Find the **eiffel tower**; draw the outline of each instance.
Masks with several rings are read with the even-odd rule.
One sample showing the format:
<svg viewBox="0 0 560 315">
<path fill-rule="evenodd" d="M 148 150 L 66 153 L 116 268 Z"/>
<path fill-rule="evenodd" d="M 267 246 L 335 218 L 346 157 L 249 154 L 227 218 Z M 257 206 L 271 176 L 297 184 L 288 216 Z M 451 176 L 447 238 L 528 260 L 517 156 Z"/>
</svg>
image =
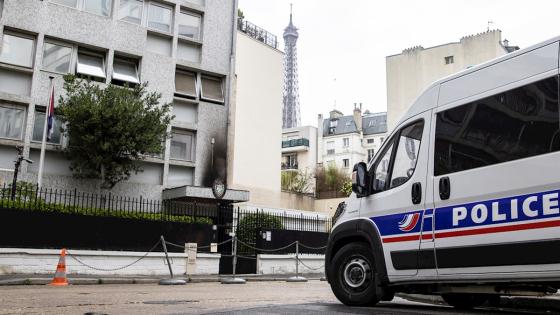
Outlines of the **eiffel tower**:
<svg viewBox="0 0 560 315">
<path fill-rule="evenodd" d="M 297 69 L 297 56 L 296 43 L 299 36 L 298 33 L 298 29 L 292 24 L 292 5 L 290 5 L 290 20 L 289 25 L 285 28 L 283 36 L 285 43 L 284 72 L 283 110 L 283 128 L 289 128 L 301 125 L 299 98 L 298 78 Z"/>
</svg>

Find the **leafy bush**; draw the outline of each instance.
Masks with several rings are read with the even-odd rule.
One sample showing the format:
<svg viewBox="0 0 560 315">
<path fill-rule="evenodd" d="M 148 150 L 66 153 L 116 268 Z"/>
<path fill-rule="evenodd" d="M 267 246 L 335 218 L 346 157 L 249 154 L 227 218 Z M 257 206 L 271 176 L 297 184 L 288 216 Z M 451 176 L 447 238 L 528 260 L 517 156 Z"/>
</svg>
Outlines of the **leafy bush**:
<svg viewBox="0 0 560 315">
<path fill-rule="evenodd" d="M 282 190 L 295 192 L 300 193 L 308 193 L 311 188 L 313 181 L 313 174 L 305 170 L 300 170 L 296 171 L 281 171 L 281 186 Z"/>
<path fill-rule="evenodd" d="M 243 242 L 254 246 L 258 231 L 262 230 L 279 229 L 283 229 L 283 225 L 279 217 L 267 213 L 252 213 L 248 214 L 244 214 L 239 221 L 237 231 L 237 237 Z M 255 254 L 254 250 L 242 244 L 238 243 L 238 252 L 245 254 Z"/>
<path fill-rule="evenodd" d="M 338 195 L 339 194 L 343 197 L 349 195 L 347 192 L 347 186 L 350 181 L 350 176 L 342 169 L 338 168 L 334 165 L 329 165 L 326 169 L 321 167 L 317 169 L 316 174 L 316 182 L 317 180 L 316 189 L 317 193 L 326 192 L 334 192 Z M 338 197 L 337 195 L 332 197 Z M 350 190 L 351 192 L 351 185 Z"/>
</svg>

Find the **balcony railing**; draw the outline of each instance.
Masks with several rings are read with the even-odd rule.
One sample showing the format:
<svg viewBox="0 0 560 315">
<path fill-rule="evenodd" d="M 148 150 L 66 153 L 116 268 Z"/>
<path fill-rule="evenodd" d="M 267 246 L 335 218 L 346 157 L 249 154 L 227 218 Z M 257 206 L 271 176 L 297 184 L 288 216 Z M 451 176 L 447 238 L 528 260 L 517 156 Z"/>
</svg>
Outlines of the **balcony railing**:
<svg viewBox="0 0 560 315">
<path fill-rule="evenodd" d="M 274 35 L 263 29 L 251 23 L 240 18 L 238 18 L 237 22 L 237 28 L 249 36 L 270 46 L 276 49 L 278 44 L 276 35 Z"/>
<path fill-rule="evenodd" d="M 309 140 L 305 138 L 301 138 L 297 139 L 294 139 L 282 141 L 282 148 L 296 147 L 299 146 L 305 146 L 309 147 Z"/>
<path fill-rule="evenodd" d="M 284 170 L 296 170 L 298 169 L 298 165 L 297 162 L 295 163 L 282 163 L 281 165 L 281 169 Z"/>
</svg>

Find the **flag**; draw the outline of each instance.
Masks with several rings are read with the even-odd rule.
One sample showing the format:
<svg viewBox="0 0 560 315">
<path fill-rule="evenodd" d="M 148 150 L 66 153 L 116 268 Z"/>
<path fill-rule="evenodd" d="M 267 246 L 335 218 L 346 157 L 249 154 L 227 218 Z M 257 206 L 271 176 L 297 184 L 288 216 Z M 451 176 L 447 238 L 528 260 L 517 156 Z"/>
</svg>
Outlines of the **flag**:
<svg viewBox="0 0 560 315">
<path fill-rule="evenodd" d="M 48 108 L 47 111 L 47 141 L 50 141 L 52 137 L 54 129 L 54 100 L 55 96 L 54 85 L 52 87 Z"/>
</svg>

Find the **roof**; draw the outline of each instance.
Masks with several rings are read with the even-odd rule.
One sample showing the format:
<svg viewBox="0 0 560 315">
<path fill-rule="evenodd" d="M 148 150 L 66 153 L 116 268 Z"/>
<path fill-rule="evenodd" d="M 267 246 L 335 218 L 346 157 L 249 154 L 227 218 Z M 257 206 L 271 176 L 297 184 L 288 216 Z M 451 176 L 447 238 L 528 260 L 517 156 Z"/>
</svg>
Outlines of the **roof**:
<svg viewBox="0 0 560 315">
<path fill-rule="evenodd" d="M 357 133 L 358 131 L 356 124 L 352 115 L 348 115 L 333 119 L 337 121 L 336 127 L 334 127 L 334 132 L 329 133 L 329 128 L 331 119 L 327 118 L 323 120 L 323 137 L 346 134 L 353 133 Z M 362 117 L 362 123 L 363 131 L 364 135 L 369 135 L 374 134 L 383 133 L 387 132 L 387 113 L 377 113 L 375 114 L 369 114 Z"/>
</svg>

